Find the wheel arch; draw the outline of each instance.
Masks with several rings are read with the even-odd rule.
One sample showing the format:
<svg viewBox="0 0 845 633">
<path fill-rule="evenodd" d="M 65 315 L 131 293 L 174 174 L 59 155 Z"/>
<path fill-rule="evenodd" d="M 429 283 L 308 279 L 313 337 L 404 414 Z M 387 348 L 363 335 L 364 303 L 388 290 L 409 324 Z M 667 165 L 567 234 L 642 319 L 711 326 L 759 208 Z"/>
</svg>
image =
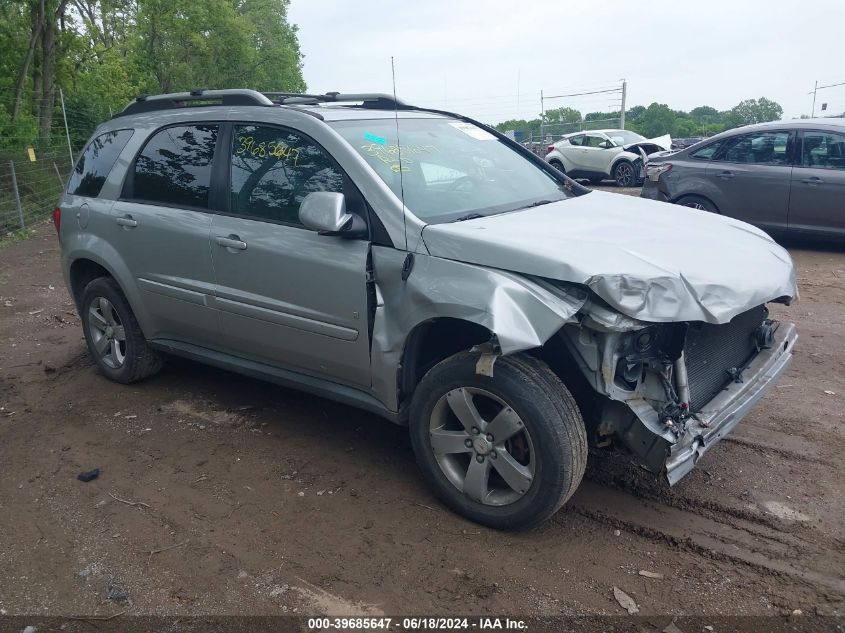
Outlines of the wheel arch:
<svg viewBox="0 0 845 633">
<path fill-rule="evenodd" d="M 567 158 L 559 149 L 555 149 L 545 157 L 546 163 L 552 164 L 556 162 L 561 164 L 566 172 L 569 172 L 573 167 L 572 163 Z"/>
<path fill-rule="evenodd" d="M 475 322 L 453 317 L 436 317 L 423 321 L 415 326 L 406 339 L 400 363 L 398 385 L 400 402 L 409 402 L 416 387 L 424 375 L 435 365 L 453 355 L 495 339 L 494 333 L 486 327 Z"/>
<path fill-rule="evenodd" d="M 126 298 L 143 333 L 149 335 L 151 322 L 148 314 L 144 307 L 140 292 L 132 274 L 120 254 L 108 243 L 100 241 L 99 249 L 70 250 L 66 256 L 67 266 L 67 278 L 68 288 L 78 311 L 81 311 L 81 301 L 85 286 L 94 279 L 101 276 L 108 276 L 116 282 Z"/>
<path fill-rule="evenodd" d="M 700 193 L 683 193 L 685 194 L 678 195 L 669 201 L 674 204 L 678 204 L 683 198 L 699 198 L 704 200 L 712 205 L 716 213 L 721 215 L 721 211 L 718 206 L 713 202 L 712 198 L 707 195 L 704 195 Z"/>
<path fill-rule="evenodd" d="M 612 175 L 613 171 L 618 163 L 621 161 L 626 161 L 632 164 L 637 160 L 641 158 L 641 156 L 628 151 L 623 151 L 616 154 L 612 159 L 609 168 L 609 174 L 607 175 Z"/>
</svg>

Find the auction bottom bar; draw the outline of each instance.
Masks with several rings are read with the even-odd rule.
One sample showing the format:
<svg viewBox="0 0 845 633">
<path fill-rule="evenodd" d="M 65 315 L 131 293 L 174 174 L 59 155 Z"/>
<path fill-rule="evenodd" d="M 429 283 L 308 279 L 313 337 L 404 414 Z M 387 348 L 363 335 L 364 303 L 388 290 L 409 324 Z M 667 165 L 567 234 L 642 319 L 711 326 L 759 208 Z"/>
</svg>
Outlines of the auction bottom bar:
<svg viewBox="0 0 845 633">
<path fill-rule="evenodd" d="M 99 632 L 132 633 L 168 631 L 183 633 L 312 633 L 332 631 L 515 631 L 537 633 L 597 632 L 608 633 L 718 633 L 729 632 L 752 633 L 781 633 L 828 632 L 845 630 L 845 618 L 836 616 L 690 616 L 507 616 L 503 615 L 443 616 L 191 616 L 184 615 L 162 616 L 131 615 L 120 612 L 112 615 L 37 616 L 9 615 L 0 617 L 0 633 L 37 633 L 41 631 L 59 631 L 63 633 L 90 632 L 94 630 Z"/>
</svg>

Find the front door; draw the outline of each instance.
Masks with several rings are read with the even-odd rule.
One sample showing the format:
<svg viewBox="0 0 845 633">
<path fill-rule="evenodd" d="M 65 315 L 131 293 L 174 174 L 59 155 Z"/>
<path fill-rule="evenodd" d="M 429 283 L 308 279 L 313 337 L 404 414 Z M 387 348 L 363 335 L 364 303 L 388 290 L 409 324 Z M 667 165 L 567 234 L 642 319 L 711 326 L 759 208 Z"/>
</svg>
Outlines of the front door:
<svg viewBox="0 0 845 633">
<path fill-rule="evenodd" d="M 801 159 L 793 171 L 791 195 L 789 209 L 789 231 L 808 234 L 824 232 L 845 239 L 845 134 L 822 131 L 804 131 L 803 136 Z"/>
<path fill-rule="evenodd" d="M 211 222 L 209 199 L 212 165 L 219 129 L 218 124 L 192 124 L 167 127 L 155 133 L 147 142 L 130 168 L 121 198 L 115 202 L 104 234 L 124 261 L 137 285 L 148 317 L 147 339 L 177 339 L 205 347 L 213 347 L 219 336 L 218 314 L 210 305 L 214 284 L 211 256 L 208 241 Z"/>
<path fill-rule="evenodd" d="M 713 185 L 713 201 L 721 214 L 748 222 L 769 231 L 786 231 L 791 179 L 794 133 L 787 130 L 776 130 L 751 133 L 729 138 L 722 145 L 706 170 L 706 177 Z"/>
<path fill-rule="evenodd" d="M 346 192 L 349 209 L 353 210 L 344 175 L 334 162 L 313 140 L 278 126 L 232 125 L 227 213 L 213 216 L 210 242 L 216 277 L 216 305 L 221 312 L 221 345 L 224 351 L 254 360 L 356 386 L 370 387 L 370 373 L 366 270 L 369 245 L 368 241 L 321 235 L 304 227 L 298 219 L 299 204 L 308 193 L 319 191 Z"/>
<path fill-rule="evenodd" d="M 612 159 L 616 152 L 611 149 L 606 149 L 604 145 L 608 140 L 607 137 L 599 133 L 587 133 L 585 136 L 582 161 L 583 169 L 595 174 L 600 175 L 609 173 L 609 166 Z"/>
</svg>

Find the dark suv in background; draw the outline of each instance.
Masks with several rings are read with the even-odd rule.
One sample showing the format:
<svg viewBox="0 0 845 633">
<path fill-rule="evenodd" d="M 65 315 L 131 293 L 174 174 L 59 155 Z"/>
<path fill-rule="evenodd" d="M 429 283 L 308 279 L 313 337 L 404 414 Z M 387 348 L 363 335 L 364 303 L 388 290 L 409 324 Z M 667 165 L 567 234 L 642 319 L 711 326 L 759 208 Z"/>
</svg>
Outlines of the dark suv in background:
<svg viewBox="0 0 845 633">
<path fill-rule="evenodd" d="M 653 154 L 648 157 L 647 177 L 641 193 L 642 197 L 674 203 L 718 213 L 751 223 L 771 233 L 813 236 L 845 240 L 845 118 L 831 118 L 773 122 L 743 127 L 720 134 L 683 150 Z"/>
</svg>

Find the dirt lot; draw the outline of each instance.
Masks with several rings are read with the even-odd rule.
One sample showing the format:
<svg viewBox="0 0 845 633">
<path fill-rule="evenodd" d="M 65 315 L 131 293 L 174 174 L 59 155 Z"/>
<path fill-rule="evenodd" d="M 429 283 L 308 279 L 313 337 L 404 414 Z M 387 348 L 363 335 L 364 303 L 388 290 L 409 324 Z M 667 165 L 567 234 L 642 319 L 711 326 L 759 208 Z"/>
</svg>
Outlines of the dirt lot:
<svg viewBox="0 0 845 633">
<path fill-rule="evenodd" d="M 80 324 L 58 272 L 57 241 L 51 226 L 41 225 L 33 238 L 0 249 L 0 613 L 59 614 L 243 614 L 312 613 L 621 614 L 612 587 L 626 591 L 646 614 L 733 614 L 840 613 L 845 603 L 845 473 L 845 252 L 821 247 L 791 250 L 800 269 L 801 300 L 790 307 L 774 307 L 775 317 L 797 322 L 801 332 L 794 363 L 779 385 L 726 440 L 705 456 L 692 474 L 671 490 L 618 455 L 593 454 L 586 479 L 574 499 L 549 522 L 527 533 L 500 533 L 473 525 L 444 509 L 421 483 L 405 431 L 371 415 L 302 394 L 185 361 L 172 360 L 158 377 L 127 388 L 105 380 L 86 355 Z M 100 478 L 83 484 L 76 474 L 97 467 Z M 108 587 L 127 592 L 129 601 L 108 600 Z"/>
</svg>

